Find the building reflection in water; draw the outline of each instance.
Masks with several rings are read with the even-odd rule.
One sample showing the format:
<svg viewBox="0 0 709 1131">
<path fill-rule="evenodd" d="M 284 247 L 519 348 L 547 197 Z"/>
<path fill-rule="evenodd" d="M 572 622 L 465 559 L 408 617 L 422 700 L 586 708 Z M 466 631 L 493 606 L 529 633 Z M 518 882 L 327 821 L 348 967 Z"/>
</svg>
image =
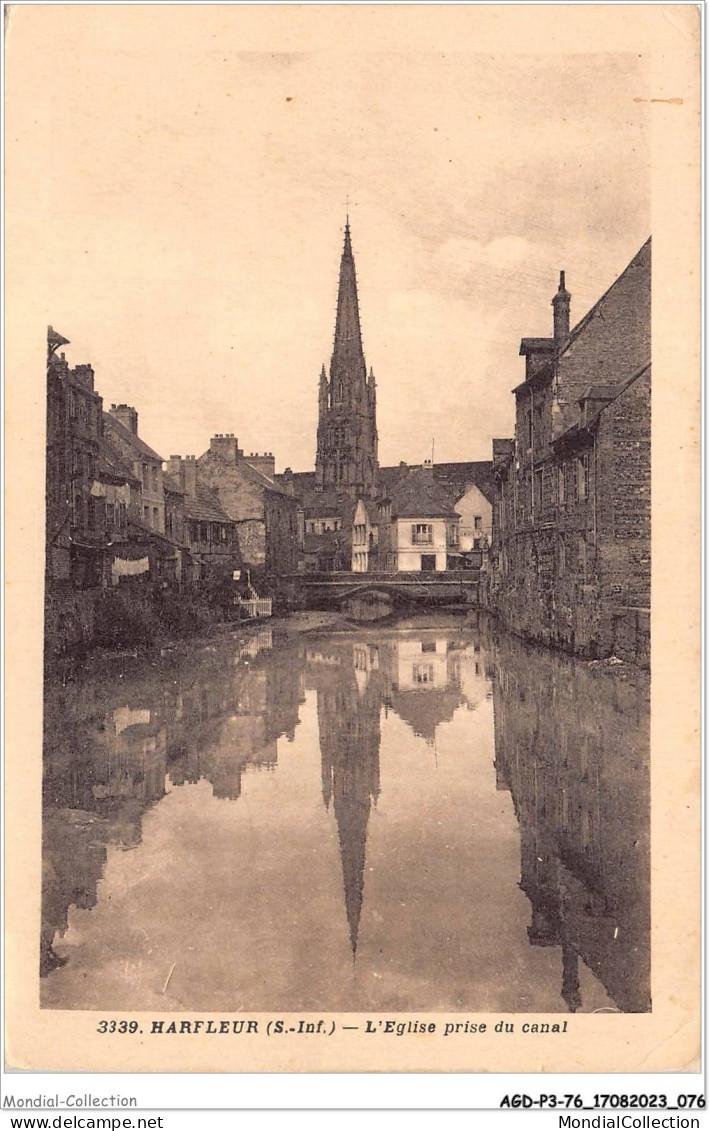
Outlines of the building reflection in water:
<svg viewBox="0 0 709 1131">
<path fill-rule="evenodd" d="M 562 955 L 562 997 L 572 1013 L 582 1007 L 579 989 L 579 958 L 598 978 L 621 1011 L 642 1012 L 650 1010 L 649 794 L 649 686 L 641 673 L 620 673 L 602 664 L 576 662 L 501 636 L 496 648 L 496 670 L 493 686 L 495 718 L 495 765 L 498 789 L 510 790 L 520 830 L 521 858 L 520 885 L 531 904 L 530 945 L 537 947 L 559 947 Z"/>
<path fill-rule="evenodd" d="M 55 940 L 67 931 L 70 906 L 87 909 L 95 907 L 109 848 L 130 849 L 141 842 L 143 815 L 169 789 L 208 780 L 216 798 L 235 800 L 241 795 L 242 776 L 245 771 L 274 770 L 277 758 L 277 741 L 282 735 L 292 741 L 304 692 L 303 671 L 297 652 L 272 651 L 272 630 L 266 627 L 233 649 L 205 647 L 190 664 L 166 661 L 154 668 L 147 664 L 125 669 L 116 662 L 115 672 L 96 680 L 46 684 L 45 691 L 45 721 L 43 791 L 43 875 L 40 973 L 45 976 L 65 961 L 54 951 Z"/>
<path fill-rule="evenodd" d="M 450 721 L 462 702 L 473 710 L 481 698 L 479 646 L 441 634 L 409 635 L 390 633 L 353 641 L 328 636 L 306 650 L 307 686 L 317 691 L 317 711 L 321 759 L 323 800 L 328 809 L 332 803 L 337 829 L 341 858 L 345 905 L 352 955 L 356 956 L 364 886 L 367 835 L 371 809 L 380 795 L 380 768 L 381 716 L 392 710 L 410 727 L 414 734 L 433 746 L 438 725 Z"/>
<path fill-rule="evenodd" d="M 406 750 L 431 750 L 434 773 L 439 729 L 490 698 L 494 709 L 494 770 L 491 731 L 488 743 L 489 786 L 481 780 L 478 788 L 508 792 L 517 821 L 520 847 L 519 884 L 529 903 L 529 922 L 519 924 L 519 947 L 559 948 L 559 1000 L 571 1011 L 592 1007 L 582 1001 L 580 962 L 593 973 L 620 1011 L 649 1010 L 648 717 L 647 689 L 634 677 L 560 657 L 466 623 L 452 629 L 399 632 L 377 629 L 350 634 L 323 633 L 274 647 L 268 626 L 241 645 L 225 644 L 135 667 L 108 674 L 46 689 L 41 970 L 46 975 L 65 961 L 61 939 L 68 927 L 70 909 L 96 906 L 109 850 L 128 850 L 141 843 L 143 815 L 170 790 L 187 790 L 206 779 L 217 801 L 238 802 L 245 774 L 276 772 L 279 738 L 293 739 L 307 691 L 315 694 L 323 801 L 332 818 L 340 855 L 344 918 L 353 963 L 361 940 L 368 835 L 381 789 L 380 750 L 383 729 L 397 716 L 410 733 Z M 384 781 L 384 797 L 398 789 L 397 780 Z M 466 899 L 464 874 L 454 898 Z"/>
</svg>

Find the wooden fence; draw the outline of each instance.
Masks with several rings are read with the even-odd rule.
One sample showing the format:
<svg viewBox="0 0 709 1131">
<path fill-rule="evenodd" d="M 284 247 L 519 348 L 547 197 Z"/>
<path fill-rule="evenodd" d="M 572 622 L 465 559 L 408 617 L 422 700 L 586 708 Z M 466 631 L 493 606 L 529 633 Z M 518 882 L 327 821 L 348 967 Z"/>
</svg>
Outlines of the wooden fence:
<svg viewBox="0 0 709 1131">
<path fill-rule="evenodd" d="M 241 609 L 243 609 L 248 617 L 268 617 L 272 616 L 272 598 L 239 598 L 238 603 Z"/>
</svg>

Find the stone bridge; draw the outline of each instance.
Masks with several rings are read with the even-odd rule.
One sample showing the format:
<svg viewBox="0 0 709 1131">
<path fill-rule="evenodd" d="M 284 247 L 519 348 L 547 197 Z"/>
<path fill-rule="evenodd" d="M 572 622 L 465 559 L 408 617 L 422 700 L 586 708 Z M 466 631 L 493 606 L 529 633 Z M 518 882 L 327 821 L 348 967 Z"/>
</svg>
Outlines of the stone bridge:
<svg viewBox="0 0 709 1131">
<path fill-rule="evenodd" d="M 384 608 L 388 603 L 390 610 L 397 606 L 415 605 L 443 606 L 465 604 L 477 608 L 479 578 L 478 571 L 444 571 L 439 572 L 381 573 L 356 573 L 352 572 L 292 574 L 285 579 L 305 601 L 307 606 L 313 608 L 343 608 L 364 613 L 368 605 L 373 608 L 379 606 L 379 615 L 385 615 Z"/>
</svg>

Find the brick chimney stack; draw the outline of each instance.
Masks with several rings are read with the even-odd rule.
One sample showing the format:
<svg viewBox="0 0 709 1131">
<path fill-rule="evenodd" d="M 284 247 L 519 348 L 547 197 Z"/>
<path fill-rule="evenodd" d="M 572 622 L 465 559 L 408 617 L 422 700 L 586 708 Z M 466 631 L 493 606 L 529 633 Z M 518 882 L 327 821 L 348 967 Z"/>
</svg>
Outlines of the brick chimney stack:
<svg viewBox="0 0 709 1131">
<path fill-rule="evenodd" d="M 216 434 L 210 440 L 210 453 L 221 460 L 228 463 L 235 464 L 238 458 L 243 454 L 238 447 L 238 441 L 234 434 Z"/>
<path fill-rule="evenodd" d="M 557 293 L 552 300 L 554 328 L 554 338 L 557 348 L 561 349 L 569 337 L 570 329 L 570 296 L 565 287 L 565 271 L 561 270 L 560 275 L 560 280 Z"/>
<path fill-rule="evenodd" d="M 194 455 L 182 457 L 178 455 L 171 455 L 167 463 L 167 472 L 176 479 L 179 485 L 188 497 L 195 498 L 197 485 L 197 467 L 196 460 Z"/>
<path fill-rule="evenodd" d="M 111 405 L 110 414 L 121 423 L 124 427 L 135 435 L 138 433 L 138 415 L 137 411 L 134 407 L 123 404 L 116 405 Z"/>
<path fill-rule="evenodd" d="M 275 458 L 272 452 L 259 453 L 257 452 L 244 457 L 246 463 L 269 478 L 273 479 L 275 475 Z"/>
<path fill-rule="evenodd" d="M 184 457 L 181 468 L 182 474 L 182 485 L 185 492 L 188 497 L 194 499 L 197 493 L 197 465 L 195 455 L 189 455 Z"/>
</svg>

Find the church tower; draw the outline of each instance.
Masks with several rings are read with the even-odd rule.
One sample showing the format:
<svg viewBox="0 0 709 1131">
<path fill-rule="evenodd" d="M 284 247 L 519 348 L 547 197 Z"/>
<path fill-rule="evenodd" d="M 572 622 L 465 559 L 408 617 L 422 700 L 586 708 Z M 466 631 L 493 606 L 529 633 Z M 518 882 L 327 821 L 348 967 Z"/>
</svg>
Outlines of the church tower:
<svg viewBox="0 0 709 1131">
<path fill-rule="evenodd" d="M 318 425 L 315 479 L 317 490 L 346 494 L 354 499 L 363 495 L 373 495 L 376 491 L 378 467 L 378 442 L 376 424 L 376 388 L 373 370 L 367 372 L 362 344 L 355 268 L 352 250 L 349 223 L 347 218 L 340 271 L 334 344 L 328 379 L 324 365 L 320 374 L 319 393 L 319 421 Z"/>
</svg>

